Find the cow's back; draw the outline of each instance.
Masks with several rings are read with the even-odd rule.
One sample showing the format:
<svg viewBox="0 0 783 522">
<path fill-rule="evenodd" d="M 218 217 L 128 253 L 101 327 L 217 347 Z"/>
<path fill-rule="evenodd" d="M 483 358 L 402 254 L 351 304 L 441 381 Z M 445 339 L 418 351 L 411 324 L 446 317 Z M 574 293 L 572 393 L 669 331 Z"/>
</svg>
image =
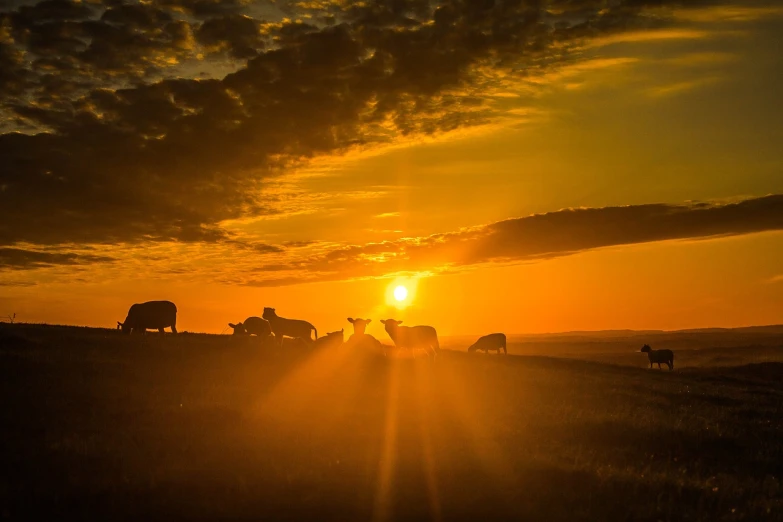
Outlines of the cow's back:
<svg viewBox="0 0 783 522">
<path fill-rule="evenodd" d="M 132 327 L 142 329 L 142 328 L 153 329 L 163 328 L 171 326 L 176 322 L 177 309 L 175 303 L 168 301 L 150 301 L 143 303 L 138 303 L 131 306 L 126 321 L 130 321 Z"/>
<path fill-rule="evenodd" d="M 482 337 L 476 343 L 480 349 L 495 349 L 501 347 L 506 347 L 506 338 L 505 334 L 501 333 L 492 333 L 494 334 L 489 334 Z"/>
<path fill-rule="evenodd" d="M 430 326 L 421 325 L 412 327 L 398 326 L 397 339 L 393 338 L 396 344 L 401 347 L 416 347 L 417 345 L 424 344 L 430 345 L 434 340 L 437 344 L 437 334 L 435 328 Z"/>
<path fill-rule="evenodd" d="M 266 320 L 262 318 L 253 316 L 255 317 L 249 317 L 245 320 L 243 324 L 247 333 L 252 335 L 254 334 L 258 336 L 268 336 L 271 334 L 271 330 L 270 323 Z"/>
</svg>

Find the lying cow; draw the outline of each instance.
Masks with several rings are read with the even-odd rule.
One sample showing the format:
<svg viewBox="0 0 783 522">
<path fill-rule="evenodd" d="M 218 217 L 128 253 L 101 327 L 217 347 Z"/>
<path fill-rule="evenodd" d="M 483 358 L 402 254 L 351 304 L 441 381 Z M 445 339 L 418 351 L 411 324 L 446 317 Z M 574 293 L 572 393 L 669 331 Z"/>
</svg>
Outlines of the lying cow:
<svg viewBox="0 0 783 522">
<path fill-rule="evenodd" d="M 149 302 L 133 304 L 130 308 L 126 318 L 124 322 L 118 322 L 118 327 L 124 334 L 135 333 L 144 333 L 149 329 L 155 330 L 156 329 L 163 333 L 165 328 L 170 327 L 173 334 L 177 333 L 176 324 L 176 319 L 177 309 L 175 304 L 169 301 L 149 301 Z"/>
<path fill-rule="evenodd" d="M 268 338 L 271 334 L 271 327 L 269 322 L 262 318 L 253 316 L 248 318 L 244 321 L 237 324 L 230 323 L 227 325 L 234 330 L 232 335 L 255 335 L 262 338 Z"/>
<path fill-rule="evenodd" d="M 499 355 L 501 348 L 505 354 L 507 354 L 506 345 L 506 336 L 502 333 L 494 333 L 480 337 L 477 341 L 468 348 L 468 352 L 471 353 L 478 351 L 483 351 L 486 353 L 493 350 Z"/>
<path fill-rule="evenodd" d="M 278 316 L 273 308 L 265 307 L 262 317 L 270 323 L 271 330 L 280 346 L 282 347 L 282 343 L 283 337 L 299 338 L 308 341 L 314 341 L 318 338 L 316 328 L 309 322 L 302 320 L 289 319 Z M 314 332 L 314 338 L 311 338 L 311 331 Z"/>
</svg>

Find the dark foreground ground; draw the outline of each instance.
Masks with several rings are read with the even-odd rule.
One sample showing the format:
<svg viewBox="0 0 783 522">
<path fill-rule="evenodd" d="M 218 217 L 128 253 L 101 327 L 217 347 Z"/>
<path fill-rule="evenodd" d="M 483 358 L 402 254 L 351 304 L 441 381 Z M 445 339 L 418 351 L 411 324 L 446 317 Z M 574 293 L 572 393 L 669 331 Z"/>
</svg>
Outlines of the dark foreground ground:
<svg viewBox="0 0 783 522">
<path fill-rule="evenodd" d="M 783 362 L 783 342 L 715 348 L 732 366 L 698 366 L 714 360 L 708 345 L 683 368 L 670 372 L 645 370 L 644 355 L 589 353 L 593 361 L 535 356 L 487 356 L 445 351 L 436 365 L 413 361 L 379 362 L 342 349 L 318 353 L 262 351 L 254 340 L 191 334 L 124 337 L 106 330 L 0 324 L 0 467 L 0 517 L 5 519 L 174 520 L 577 520 L 783 520 Z"/>
</svg>

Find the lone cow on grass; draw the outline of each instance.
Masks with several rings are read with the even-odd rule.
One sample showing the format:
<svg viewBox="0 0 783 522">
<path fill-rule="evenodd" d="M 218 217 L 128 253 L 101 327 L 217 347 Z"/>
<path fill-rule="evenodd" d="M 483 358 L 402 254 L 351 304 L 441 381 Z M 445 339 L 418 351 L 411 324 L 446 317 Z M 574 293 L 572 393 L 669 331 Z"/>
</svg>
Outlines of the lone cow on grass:
<svg viewBox="0 0 783 522">
<path fill-rule="evenodd" d="M 674 355 L 672 351 L 667 349 L 659 350 L 653 350 L 649 345 L 645 344 L 640 351 L 648 354 L 648 358 L 650 364 L 649 368 L 653 368 L 653 364 L 657 363 L 660 370 L 662 362 L 669 367 L 670 372 L 673 369 Z"/>
<path fill-rule="evenodd" d="M 478 351 L 483 351 L 486 353 L 493 350 L 499 355 L 502 348 L 504 354 L 507 354 L 506 345 L 506 336 L 502 333 L 493 333 L 479 338 L 475 343 L 468 348 L 468 352 L 471 353 Z"/>
<path fill-rule="evenodd" d="M 426 350 L 428 354 L 434 357 L 440 350 L 436 330 L 430 326 L 399 326 L 403 322 L 392 319 L 380 320 L 385 326 L 386 331 L 394 342 L 397 348 L 420 349 Z"/>
<path fill-rule="evenodd" d="M 255 335 L 261 338 L 265 339 L 271 335 L 271 327 L 268 321 L 260 317 L 250 316 L 245 321 L 237 324 L 231 323 L 227 325 L 234 330 L 232 335 Z"/>
<path fill-rule="evenodd" d="M 157 330 L 163 334 L 165 328 L 170 327 L 173 334 L 177 334 L 176 322 L 177 309 L 175 303 L 168 301 L 149 301 L 149 302 L 133 304 L 130 308 L 127 316 L 124 322 L 118 322 L 118 327 L 124 334 L 137 333 L 145 333 L 147 329 Z"/>
</svg>

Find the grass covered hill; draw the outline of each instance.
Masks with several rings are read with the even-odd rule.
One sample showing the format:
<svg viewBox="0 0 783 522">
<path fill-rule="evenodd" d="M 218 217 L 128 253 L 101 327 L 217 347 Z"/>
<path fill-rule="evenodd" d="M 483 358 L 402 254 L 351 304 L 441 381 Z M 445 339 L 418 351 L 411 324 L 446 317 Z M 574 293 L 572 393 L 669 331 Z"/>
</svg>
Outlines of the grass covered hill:
<svg viewBox="0 0 783 522">
<path fill-rule="evenodd" d="M 443 344 L 462 351 L 444 350 L 436 364 L 410 360 L 386 361 L 344 349 L 313 351 L 264 349 L 256 339 L 197 334 L 124 336 L 113 330 L 4 324 L 0 326 L 0 420 L 2 424 L 0 512 L 5 519 L 136 519 L 169 520 L 490 520 L 783 520 L 783 337 L 743 345 L 720 342 L 722 332 L 709 332 L 702 343 L 676 351 L 675 372 L 648 370 L 637 339 L 592 338 L 604 347 L 581 352 L 578 345 L 526 355 L 468 355 L 456 339 Z"/>
</svg>

